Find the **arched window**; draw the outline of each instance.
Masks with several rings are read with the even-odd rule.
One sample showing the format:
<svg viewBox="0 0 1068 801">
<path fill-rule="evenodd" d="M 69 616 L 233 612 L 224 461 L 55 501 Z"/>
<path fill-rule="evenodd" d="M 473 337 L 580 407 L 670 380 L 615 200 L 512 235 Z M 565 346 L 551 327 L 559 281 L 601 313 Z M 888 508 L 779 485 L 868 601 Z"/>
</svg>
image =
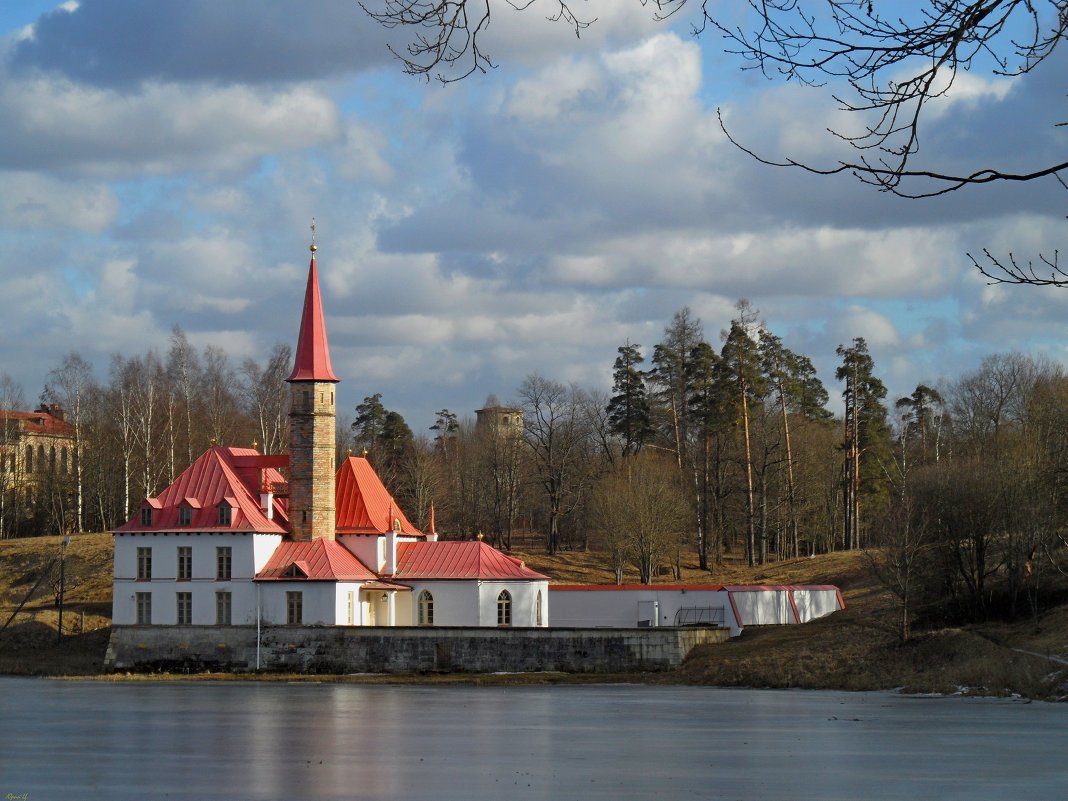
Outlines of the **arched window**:
<svg viewBox="0 0 1068 801">
<path fill-rule="evenodd" d="M 25 466 L 25 473 L 33 473 L 33 460 L 34 454 L 32 445 L 26 445 Z"/>
<path fill-rule="evenodd" d="M 37 470 L 42 472 L 46 470 L 45 463 L 45 450 L 43 444 L 38 446 L 36 458 Z"/>
<path fill-rule="evenodd" d="M 535 625 L 539 627 L 543 626 L 543 605 L 542 607 L 543 600 L 541 591 L 539 590 L 536 595 L 535 614 Z"/>
<path fill-rule="evenodd" d="M 56 449 L 54 445 L 50 448 L 49 461 L 49 471 L 54 473 L 56 468 Z"/>
<path fill-rule="evenodd" d="M 425 626 L 430 626 L 434 624 L 434 603 L 432 594 L 429 591 L 425 590 L 420 593 L 418 600 L 418 625 Z"/>
<path fill-rule="evenodd" d="M 512 623 L 512 599 L 508 591 L 502 590 L 498 596 L 497 601 L 497 622 L 499 626 L 510 626 Z"/>
<path fill-rule="evenodd" d="M 68 471 L 68 457 L 67 448 L 64 446 L 61 450 L 60 464 L 61 472 L 65 475 Z"/>
</svg>

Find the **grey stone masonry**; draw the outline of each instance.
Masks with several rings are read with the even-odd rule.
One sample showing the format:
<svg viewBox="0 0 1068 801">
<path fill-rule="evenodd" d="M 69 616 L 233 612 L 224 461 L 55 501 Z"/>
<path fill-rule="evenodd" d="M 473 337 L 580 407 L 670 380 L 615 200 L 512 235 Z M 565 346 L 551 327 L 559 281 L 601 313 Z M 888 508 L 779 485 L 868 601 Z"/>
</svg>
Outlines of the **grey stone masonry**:
<svg viewBox="0 0 1068 801">
<path fill-rule="evenodd" d="M 112 630 L 104 666 L 114 670 L 150 671 L 155 670 L 199 672 L 210 671 L 245 672 L 257 670 L 306 673 L 526 672 L 547 671 L 597 673 L 660 671 L 676 668 L 695 646 L 727 641 L 727 629 L 697 627 L 675 628 L 598 629 L 414 627 L 337 627 L 275 626 L 261 628 L 258 639 L 256 626 L 115 626 Z"/>
</svg>

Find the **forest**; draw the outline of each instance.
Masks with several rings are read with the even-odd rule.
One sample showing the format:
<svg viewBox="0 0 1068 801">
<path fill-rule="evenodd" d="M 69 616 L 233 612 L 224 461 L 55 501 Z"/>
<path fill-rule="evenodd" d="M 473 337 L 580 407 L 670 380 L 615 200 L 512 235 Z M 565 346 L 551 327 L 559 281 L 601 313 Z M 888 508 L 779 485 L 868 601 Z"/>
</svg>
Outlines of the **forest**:
<svg viewBox="0 0 1068 801">
<path fill-rule="evenodd" d="M 502 550 L 598 551 L 622 582 L 625 571 L 635 571 L 642 582 L 680 575 L 685 560 L 711 573 L 728 556 L 754 565 L 846 549 L 866 549 L 879 580 L 899 601 L 902 639 L 917 616 L 955 622 L 1038 614 L 1051 579 L 1065 568 L 1064 483 L 1068 474 L 1068 374 L 1057 364 L 1021 353 L 993 354 L 964 375 L 917 386 L 908 397 L 889 398 L 863 338 L 839 345 L 835 392 L 841 393 L 841 416 L 828 411 L 829 397 L 808 356 L 790 350 L 745 300 L 727 327 L 711 337 L 688 307 L 678 310 L 651 349 L 629 341 L 617 347 L 611 391 L 564 384 L 542 375 L 529 374 L 505 404 L 490 395 L 475 418 L 442 408 L 428 429 L 415 433 L 400 414 L 387 408 L 378 392 L 338 419 L 338 459 L 365 453 L 417 528 L 434 524 L 443 538 L 482 537 Z M 248 359 L 237 365 L 218 347 L 196 350 L 176 326 L 165 354 L 113 355 L 105 382 L 95 381 L 93 367 L 73 351 L 51 370 L 39 400 L 61 406 L 75 436 L 71 467 L 39 475 L 31 492 L 12 470 L 0 470 L 0 533 L 4 538 L 111 529 L 123 523 L 144 498 L 157 494 L 212 443 L 255 447 L 265 453 L 286 453 L 290 347 L 277 344 L 263 363 Z M 0 409 L 28 409 L 23 389 L 0 373 Z M 0 430 L 0 451 L 15 436 L 6 423 Z"/>
</svg>

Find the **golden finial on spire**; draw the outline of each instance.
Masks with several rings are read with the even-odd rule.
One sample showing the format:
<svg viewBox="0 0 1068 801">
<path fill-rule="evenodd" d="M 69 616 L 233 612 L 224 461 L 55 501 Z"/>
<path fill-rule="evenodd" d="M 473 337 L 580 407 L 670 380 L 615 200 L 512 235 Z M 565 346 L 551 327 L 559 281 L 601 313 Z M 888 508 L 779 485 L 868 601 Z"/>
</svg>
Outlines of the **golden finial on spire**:
<svg viewBox="0 0 1068 801">
<path fill-rule="evenodd" d="M 311 239 L 310 250 L 313 254 L 317 251 L 316 234 L 316 222 L 314 216 L 310 225 L 311 233 Z"/>
</svg>

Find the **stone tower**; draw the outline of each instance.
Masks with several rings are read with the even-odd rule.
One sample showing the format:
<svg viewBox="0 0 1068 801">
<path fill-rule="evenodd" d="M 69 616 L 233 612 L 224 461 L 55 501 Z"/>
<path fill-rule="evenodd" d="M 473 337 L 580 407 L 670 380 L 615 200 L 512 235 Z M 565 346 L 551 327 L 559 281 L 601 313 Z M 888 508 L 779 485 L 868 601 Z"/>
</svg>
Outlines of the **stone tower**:
<svg viewBox="0 0 1068 801">
<path fill-rule="evenodd" d="M 312 242 L 312 254 L 293 370 L 287 381 L 291 384 L 291 404 L 289 416 L 289 435 L 290 465 L 288 510 L 293 538 L 297 540 L 335 539 L 335 431 L 336 425 L 335 386 L 339 381 L 332 370 L 318 281 L 315 253 L 318 247 Z"/>
</svg>

